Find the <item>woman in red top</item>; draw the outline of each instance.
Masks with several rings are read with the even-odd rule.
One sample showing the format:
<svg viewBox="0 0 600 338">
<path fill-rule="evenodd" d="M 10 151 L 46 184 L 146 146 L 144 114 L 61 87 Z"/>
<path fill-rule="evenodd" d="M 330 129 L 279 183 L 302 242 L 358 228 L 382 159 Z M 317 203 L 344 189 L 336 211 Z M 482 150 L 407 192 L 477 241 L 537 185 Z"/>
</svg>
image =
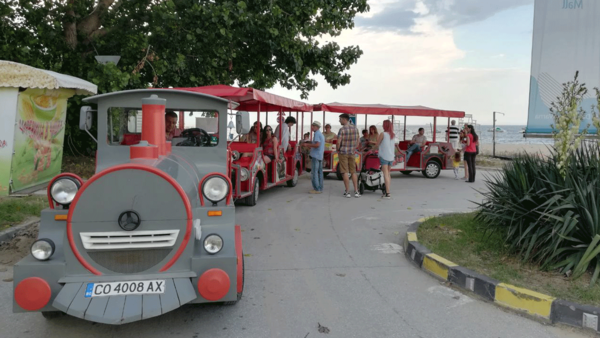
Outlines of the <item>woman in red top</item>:
<svg viewBox="0 0 600 338">
<path fill-rule="evenodd" d="M 467 133 L 467 142 L 465 150 L 465 158 L 467 162 L 468 168 L 468 180 L 465 182 L 472 183 L 475 181 L 476 168 L 475 170 L 475 159 L 478 152 L 477 146 L 478 144 L 478 136 L 475 131 L 473 125 L 468 125 L 466 129 Z"/>
<path fill-rule="evenodd" d="M 267 164 L 274 160 L 277 160 L 277 153 L 276 149 L 278 148 L 278 139 L 273 135 L 273 131 L 270 125 L 266 125 L 263 131 L 262 142 L 263 157 L 266 164 Z"/>
</svg>

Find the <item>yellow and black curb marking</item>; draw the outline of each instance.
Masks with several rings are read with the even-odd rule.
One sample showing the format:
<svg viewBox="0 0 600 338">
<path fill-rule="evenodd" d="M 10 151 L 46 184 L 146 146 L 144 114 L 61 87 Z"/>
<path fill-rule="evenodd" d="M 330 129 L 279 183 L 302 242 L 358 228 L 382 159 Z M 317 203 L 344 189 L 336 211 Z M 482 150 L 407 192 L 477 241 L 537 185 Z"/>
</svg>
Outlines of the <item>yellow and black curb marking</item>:
<svg viewBox="0 0 600 338">
<path fill-rule="evenodd" d="M 460 266 L 432 252 L 418 242 L 417 235 L 418 226 L 427 219 L 423 218 L 409 226 L 404 240 L 405 256 L 418 267 L 433 276 L 441 280 L 446 281 L 462 289 L 470 291 L 486 300 L 515 311 L 529 315 L 547 322 L 560 323 L 582 328 L 592 329 L 600 334 L 600 308 L 586 305 L 582 305 L 562 300 L 537 292 L 503 283 Z"/>
</svg>

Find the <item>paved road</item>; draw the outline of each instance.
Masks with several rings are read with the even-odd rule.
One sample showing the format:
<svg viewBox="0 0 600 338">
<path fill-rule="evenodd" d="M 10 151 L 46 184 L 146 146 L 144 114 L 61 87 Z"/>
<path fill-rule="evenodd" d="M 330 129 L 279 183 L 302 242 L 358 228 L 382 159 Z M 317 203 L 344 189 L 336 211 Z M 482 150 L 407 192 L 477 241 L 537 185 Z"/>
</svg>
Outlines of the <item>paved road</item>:
<svg viewBox="0 0 600 338">
<path fill-rule="evenodd" d="M 242 224 L 246 266 L 246 281 L 244 299 L 233 307 L 206 305 L 182 308 L 157 318 L 122 326 L 107 326 L 69 317 L 47 321 L 39 314 L 11 314 L 12 283 L 0 282 L 0 336 L 4 338 L 15 337 L 161 337 L 293 337 L 420 337 L 424 338 L 445 337 L 585 337 L 572 329 L 546 326 L 469 297 L 444 286 L 409 263 L 399 251 L 407 225 L 422 217 L 446 212 L 467 211 L 482 197 L 472 188 L 483 189 L 483 183 L 470 184 L 454 180 L 452 172 L 445 172 L 435 180 L 424 179 L 419 173 L 408 176 L 393 174 L 392 200 L 379 200 L 380 193 L 367 193 L 359 199 L 342 198 L 343 183 L 334 179 L 326 179 L 326 194 L 309 196 L 310 182 L 308 175 L 301 177 L 297 187 L 272 189 L 261 195 L 257 207 L 240 206 L 237 212 L 238 223 Z M 10 276 L 11 270 L 0 273 L 1 280 Z M 329 333 L 319 333 L 319 324 L 328 329 Z"/>
</svg>

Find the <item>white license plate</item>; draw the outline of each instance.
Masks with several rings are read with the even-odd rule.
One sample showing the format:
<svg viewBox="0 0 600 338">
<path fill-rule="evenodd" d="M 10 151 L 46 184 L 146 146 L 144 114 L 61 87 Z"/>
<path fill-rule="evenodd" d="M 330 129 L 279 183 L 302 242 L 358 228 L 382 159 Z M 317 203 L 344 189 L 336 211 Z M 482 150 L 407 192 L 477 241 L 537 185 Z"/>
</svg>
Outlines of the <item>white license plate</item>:
<svg viewBox="0 0 600 338">
<path fill-rule="evenodd" d="M 128 281 L 118 282 L 96 283 L 88 283 L 86 287 L 85 298 L 118 295 L 149 294 L 163 294 L 165 289 L 165 280 L 147 280 L 145 281 Z"/>
</svg>

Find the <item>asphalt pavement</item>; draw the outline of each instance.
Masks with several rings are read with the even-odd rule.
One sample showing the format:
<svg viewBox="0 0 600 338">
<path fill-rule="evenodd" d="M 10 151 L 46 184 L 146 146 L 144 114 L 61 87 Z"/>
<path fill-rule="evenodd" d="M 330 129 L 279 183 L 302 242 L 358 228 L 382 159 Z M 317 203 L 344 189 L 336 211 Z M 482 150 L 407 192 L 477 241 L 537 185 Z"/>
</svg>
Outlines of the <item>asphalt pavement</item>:
<svg viewBox="0 0 600 338">
<path fill-rule="evenodd" d="M 242 226 L 246 268 L 244 298 L 235 306 L 207 305 L 187 306 L 155 318 L 120 326 L 102 325 L 67 316 L 48 321 L 38 313 L 12 314 L 12 282 L 0 282 L 0 337 L 145 337 L 281 337 L 419 337 L 423 338 L 516 337 L 593 337 L 570 328 L 545 325 L 476 299 L 447 287 L 409 263 L 402 254 L 403 237 L 409 224 L 423 217 L 442 213 L 471 211 L 482 197 L 475 189 L 484 189 L 483 176 L 491 174 L 480 170 L 475 184 L 455 180 L 452 171 L 445 171 L 436 179 L 427 179 L 417 172 L 407 176 L 397 173 L 392 176 L 392 200 L 381 200 L 381 192 L 367 192 L 360 198 L 343 198 L 343 183 L 330 176 L 325 181 L 325 192 L 320 195 L 310 195 L 310 177 L 304 174 L 295 188 L 281 187 L 262 192 L 255 207 L 239 205 L 236 212 L 237 222 Z M 11 269 L 0 273 L 0 280 L 11 277 Z"/>
</svg>

